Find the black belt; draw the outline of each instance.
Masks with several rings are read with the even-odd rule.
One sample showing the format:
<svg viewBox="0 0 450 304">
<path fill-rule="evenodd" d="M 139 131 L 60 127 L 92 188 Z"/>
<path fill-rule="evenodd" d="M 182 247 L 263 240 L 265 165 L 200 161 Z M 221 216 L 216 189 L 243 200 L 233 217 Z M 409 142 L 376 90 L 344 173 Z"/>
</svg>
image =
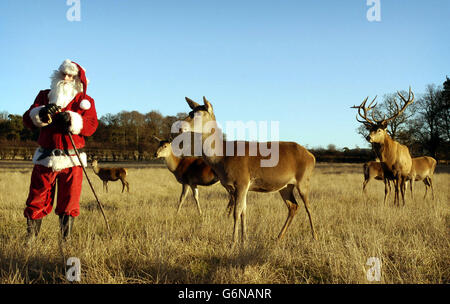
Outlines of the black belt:
<svg viewBox="0 0 450 304">
<path fill-rule="evenodd" d="M 39 149 L 38 147 L 40 153 L 42 153 L 38 159 L 39 160 L 41 160 L 49 156 L 71 156 L 76 155 L 76 153 L 75 149 L 48 149 L 40 147 Z M 83 149 L 78 149 L 78 152 L 81 153 L 83 152 Z"/>
</svg>

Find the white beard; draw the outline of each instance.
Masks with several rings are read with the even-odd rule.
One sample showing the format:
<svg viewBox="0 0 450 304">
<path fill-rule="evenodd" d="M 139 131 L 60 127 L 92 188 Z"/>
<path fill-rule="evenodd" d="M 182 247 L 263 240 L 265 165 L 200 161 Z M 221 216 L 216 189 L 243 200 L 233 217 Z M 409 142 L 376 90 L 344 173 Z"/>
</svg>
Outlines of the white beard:
<svg viewBox="0 0 450 304">
<path fill-rule="evenodd" d="M 57 105 L 64 109 L 74 98 L 81 90 L 79 90 L 78 80 L 76 79 L 72 82 L 65 83 L 64 81 L 56 77 L 52 77 L 51 90 L 48 96 L 49 98 L 49 103 Z M 80 82 L 81 86 L 82 88 L 82 84 Z"/>
</svg>

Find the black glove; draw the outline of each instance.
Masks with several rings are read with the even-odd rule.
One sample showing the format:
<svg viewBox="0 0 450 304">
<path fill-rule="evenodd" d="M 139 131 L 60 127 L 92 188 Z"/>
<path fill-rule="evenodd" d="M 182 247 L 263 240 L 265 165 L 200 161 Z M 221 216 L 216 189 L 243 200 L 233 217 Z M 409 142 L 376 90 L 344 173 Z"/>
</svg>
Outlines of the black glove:
<svg viewBox="0 0 450 304">
<path fill-rule="evenodd" d="M 63 133 L 68 133 L 69 129 L 71 125 L 71 117 L 69 113 L 67 112 L 58 112 L 53 118 L 53 125 L 58 128 L 60 128 Z"/>
<path fill-rule="evenodd" d="M 53 117 L 59 110 L 60 112 L 60 107 L 55 104 L 46 104 L 39 112 L 39 117 L 42 122 L 46 123 L 48 122 L 50 117 Z"/>
</svg>

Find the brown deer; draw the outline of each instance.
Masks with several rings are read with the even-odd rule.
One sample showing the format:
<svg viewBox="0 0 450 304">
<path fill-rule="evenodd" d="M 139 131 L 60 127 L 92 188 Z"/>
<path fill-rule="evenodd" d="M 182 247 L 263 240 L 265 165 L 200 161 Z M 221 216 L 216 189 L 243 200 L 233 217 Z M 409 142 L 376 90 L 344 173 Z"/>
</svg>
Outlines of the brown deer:
<svg viewBox="0 0 450 304">
<path fill-rule="evenodd" d="M 106 190 L 107 193 L 108 191 L 108 187 L 107 185 L 108 181 L 116 181 L 120 179 L 122 183 L 122 194 L 124 191 L 125 185 L 127 188 L 127 192 L 129 192 L 129 184 L 126 179 L 127 174 L 127 169 L 125 168 L 102 168 L 98 167 L 98 163 L 97 160 L 93 160 L 92 165 L 93 170 L 96 175 L 98 175 L 103 182 L 103 190 L 107 189 Z"/>
<path fill-rule="evenodd" d="M 292 221 L 298 210 L 298 204 L 294 196 L 294 188 L 298 191 L 302 199 L 308 216 L 313 238 L 317 239 L 309 206 L 309 198 L 308 198 L 310 179 L 315 166 L 315 156 L 305 148 L 294 142 L 278 142 L 258 143 L 277 151 L 278 162 L 272 166 L 266 165 L 269 157 L 260 149 L 252 151 L 255 143 L 246 141 L 224 141 L 222 132 L 217 124 L 211 103 L 203 96 L 204 105 L 200 105 L 186 97 L 187 102 L 192 110 L 182 123 L 181 131 L 191 135 L 201 133 L 202 157 L 205 161 L 216 173 L 221 183 L 234 199 L 234 220 L 233 239 L 231 248 L 234 248 L 238 238 L 238 225 L 239 219 L 241 226 L 241 243 L 245 242 L 247 238 L 246 211 L 248 191 L 267 192 L 279 192 L 289 211 L 286 221 L 279 234 L 278 239 L 282 238 Z M 232 148 L 239 151 L 237 156 L 233 153 L 225 153 L 225 146 L 227 151 Z M 214 132 L 203 127 L 214 125 Z M 214 154 L 210 148 L 208 143 L 214 143 Z M 202 126 L 195 125 L 199 118 Z M 273 159 L 271 154 L 269 161 Z"/>
<path fill-rule="evenodd" d="M 382 180 L 385 185 L 385 190 L 384 203 L 386 203 L 387 198 L 390 192 L 391 192 L 391 188 L 390 181 L 393 180 L 393 176 L 392 176 L 384 163 L 377 161 L 371 161 L 364 163 L 363 168 L 364 175 L 363 191 L 366 195 L 366 187 L 369 182 L 373 179 L 378 180 Z"/>
<path fill-rule="evenodd" d="M 405 200 L 406 180 L 408 175 L 411 170 L 412 160 L 408 147 L 407 147 L 392 139 L 387 132 L 386 129 L 389 122 L 401 114 L 406 108 L 410 104 L 414 101 L 414 94 L 412 93 L 410 87 L 408 99 L 407 101 L 399 91 L 397 93 L 404 103 L 400 109 L 398 105 L 394 100 L 397 109 L 396 113 L 389 118 L 384 117 L 381 121 L 374 118 L 373 108 L 377 105 L 373 105 L 376 98 L 376 96 L 366 108 L 368 97 L 364 100 L 360 106 L 355 106 L 351 107 L 358 109 L 357 121 L 363 123 L 370 132 L 367 140 L 371 143 L 377 143 L 378 147 L 376 153 L 380 158 L 380 161 L 385 163 L 388 171 L 392 176 L 394 180 L 395 192 L 394 204 L 399 205 L 400 197 L 400 191 L 402 196 L 403 205 L 405 205 Z M 372 120 L 368 116 L 368 112 L 372 110 Z M 358 115 L 360 116 L 363 120 L 358 120 Z"/>
<path fill-rule="evenodd" d="M 217 176 L 210 166 L 207 165 L 203 159 L 194 157 L 177 157 L 173 152 L 170 141 L 162 140 L 155 136 L 152 137 L 160 142 L 155 154 L 155 158 L 164 158 L 166 165 L 169 170 L 175 177 L 180 184 L 182 184 L 182 189 L 177 210 L 177 214 L 179 212 L 188 192 L 188 186 L 190 187 L 200 215 L 202 214 L 199 201 L 199 194 L 197 186 L 208 186 L 216 184 L 219 180 Z M 233 204 L 231 199 L 228 206 L 228 213 L 230 213 Z"/>
<path fill-rule="evenodd" d="M 427 156 L 412 158 L 412 166 L 410 174 L 408 176 L 408 180 L 410 181 L 410 185 L 411 195 L 414 200 L 413 189 L 413 185 L 415 181 L 423 180 L 425 187 L 425 191 L 424 200 L 427 195 L 428 187 L 430 187 L 432 191 L 433 201 L 435 197 L 433 188 L 432 179 L 436 166 L 437 162 L 434 158 Z"/>
</svg>

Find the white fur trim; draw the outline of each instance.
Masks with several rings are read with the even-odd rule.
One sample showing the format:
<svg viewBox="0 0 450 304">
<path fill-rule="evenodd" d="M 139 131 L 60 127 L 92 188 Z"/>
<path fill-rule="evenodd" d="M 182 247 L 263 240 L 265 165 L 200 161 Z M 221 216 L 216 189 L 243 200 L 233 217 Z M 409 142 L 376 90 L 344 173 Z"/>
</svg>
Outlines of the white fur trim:
<svg viewBox="0 0 450 304">
<path fill-rule="evenodd" d="M 81 131 L 83 127 L 83 120 L 80 114 L 70 111 L 65 111 L 70 114 L 71 120 L 71 124 L 69 128 L 69 131 L 73 134 L 79 134 Z"/>
<path fill-rule="evenodd" d="M 59 70 L 61 72 L 67 74 L 76 76 L 77 74 L 78 76 L 78 68 L 71 60 L 67 59 L 60 65 Z"/>
<path fill-rule="evenodd" d="M 43 127 L 48 125 L 48 123 L 46 123 L 42 122 L 39 116 L 39 113 L 41 109 L 45 107 L 46 106 L 39 106 L 32 109 L 29 114 L 31 119 L 35 126 L 39 127 Z"/>
<path fill-rule="evenodd" d="M 47 167 L 52 168 L 53 171 L 59 171 L 68 168 L 76 166 L 81 166 L 77 156 L 76 155 L 70 156 L 57 156 L 51 155 L 43 159 L 37 160 L 42 153 L 38 147 L 34 154 L 33 159 L 33 163 Z M 87 157 L 86 153 L 82 152 L 80 156 L 83 167 L 87 167 Z"/>
<path fill-rule="evenodd" d="M 83 99 L 80 104 L 80 108 L 83 110 L 87 110 L 91 108 L 91 104 L 89 100 L 85 99 Z"/>
</svg>

